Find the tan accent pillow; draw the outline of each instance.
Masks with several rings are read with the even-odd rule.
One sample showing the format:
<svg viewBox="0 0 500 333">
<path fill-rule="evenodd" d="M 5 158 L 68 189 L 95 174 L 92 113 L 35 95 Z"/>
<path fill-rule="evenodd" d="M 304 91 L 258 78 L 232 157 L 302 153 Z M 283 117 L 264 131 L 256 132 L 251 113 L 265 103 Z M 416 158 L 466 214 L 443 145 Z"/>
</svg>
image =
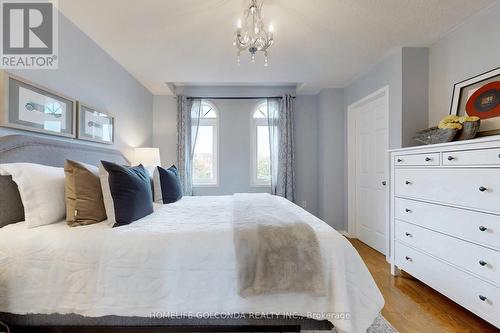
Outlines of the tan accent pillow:
<svg viewBox="0 0 500 333">
<path fill-rule="evenodd" d="M 100 222 L 106 219 L 106 215 L 98 169 L 97 167 L 92 166 L 70 160 L 66 160 L 64 169 L 65 173 L 66 207 L 66 217 L 68 225 L 73 226 L 78 226 L 87 225 Z"/>
</svg>

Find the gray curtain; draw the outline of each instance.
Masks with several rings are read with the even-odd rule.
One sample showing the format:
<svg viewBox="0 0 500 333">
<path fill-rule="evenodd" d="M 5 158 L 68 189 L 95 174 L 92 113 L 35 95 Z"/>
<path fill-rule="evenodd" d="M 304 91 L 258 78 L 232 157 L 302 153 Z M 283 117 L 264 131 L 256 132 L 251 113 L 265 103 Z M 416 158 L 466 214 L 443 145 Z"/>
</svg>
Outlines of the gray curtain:
<svg viewBox="0 0 500 333">
<path fill-rule="evenodd" d="M 190 99 L 185 96 L 178 96 L 177 131 L 178 135 L 177 150 L 177 165 L 184 195 L 190 196 L 193 194 L 192 181 L 192 162 L 197 138 L 201 112 L 201 99 Z"/>
<path fill-rule="evenodd" d="M 293 118 L 293 97 L 289 95 L 285 95 L 280 99 L 267 99 L 268 113 L 268 120 L 270 144 L 271 162 L 271 190 L 272 194 L 278 195 L 286 198 L 291 201 L 295 200 L 294 147 Z"/>
</svg>

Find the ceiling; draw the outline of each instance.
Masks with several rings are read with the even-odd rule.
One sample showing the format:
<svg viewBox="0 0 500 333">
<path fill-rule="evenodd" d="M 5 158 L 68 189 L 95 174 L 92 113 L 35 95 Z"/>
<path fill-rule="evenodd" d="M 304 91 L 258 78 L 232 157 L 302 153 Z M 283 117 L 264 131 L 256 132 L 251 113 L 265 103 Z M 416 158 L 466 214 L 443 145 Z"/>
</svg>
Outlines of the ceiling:
<svg viewBox="0 0 500 333">
<path fill-rule="evenodd" d="M 259 56 L 256 64 L 251 63 L 248 55 L 242 56 L 240 67 L 236 62 L 236 51 L 232 41 L 236 24 L 249 0 L 59 0 L 60 10 L 154 94 L 172 94 L 166 82 L 185 85 L 283 85 L 296 84 L 301 93 L 314 93 L 325 87 L 344 87 L 382 58 L 384 54 L 399 46 L 429 46 L 474 13 L 495 2 L 495 0 L 272 0 L 265 0 L 263 12 L 266 23 L 272 23 L 274 27 L 275 44 L 270 48 L 269 67 L 263 67 L 263 58 Z"/>
</svg>

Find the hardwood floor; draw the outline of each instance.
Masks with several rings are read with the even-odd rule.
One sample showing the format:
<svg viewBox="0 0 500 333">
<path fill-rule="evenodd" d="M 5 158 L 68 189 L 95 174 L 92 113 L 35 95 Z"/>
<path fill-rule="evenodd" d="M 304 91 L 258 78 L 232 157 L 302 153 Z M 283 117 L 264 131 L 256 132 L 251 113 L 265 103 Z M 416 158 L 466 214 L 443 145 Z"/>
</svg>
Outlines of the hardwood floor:
<svg viewBox="0 0 500 333">
<path fill-rule="evenodd" d="M 429 287 L 407 274 L 399 277 L 393 277 L 390 273 L 390 266 L 383 255 L 356 239 L 349 239 L 361 255 L 374 278 L 385 299 L 385 306 L 382 312 L 383 316 L 401 333 L 412 332 L 434 333 L 443 332 L 500 332 L 500 329 L 496 328 Z"/>
</svg>

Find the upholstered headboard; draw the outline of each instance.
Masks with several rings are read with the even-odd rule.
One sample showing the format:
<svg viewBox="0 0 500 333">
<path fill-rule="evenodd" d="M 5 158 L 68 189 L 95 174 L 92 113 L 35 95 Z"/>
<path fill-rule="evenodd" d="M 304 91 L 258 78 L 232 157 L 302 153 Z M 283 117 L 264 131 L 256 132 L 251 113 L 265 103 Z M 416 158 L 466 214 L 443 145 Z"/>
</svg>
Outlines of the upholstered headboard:
<svg viewBox="0 0 500 333">
<path fill-rule="evenodd" d="M 11 135 L 9 136 L 0 137 L 0 163 L 12 163 L 21 162 L 34 163 L 58 167 L 63 167 L 66 159 L 70 159 L 93 165 L 99 165 L 100 159 L 122 164 L 130 164 L 120 151 L 65 141 L 53 140 L 39 137 L 22 135 Z M 19 222 L 24 220 L 24 211 L 17 187 L 10 176 L 0 176 L 0 228 L 8 224 Z"/>
</svg>

